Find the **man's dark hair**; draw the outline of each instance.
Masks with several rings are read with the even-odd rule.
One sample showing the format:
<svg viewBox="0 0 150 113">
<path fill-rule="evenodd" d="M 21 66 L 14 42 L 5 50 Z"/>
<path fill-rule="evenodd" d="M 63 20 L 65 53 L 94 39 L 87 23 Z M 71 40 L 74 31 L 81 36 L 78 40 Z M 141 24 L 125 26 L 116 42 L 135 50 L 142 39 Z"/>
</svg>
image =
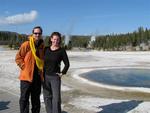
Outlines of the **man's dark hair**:
<svg viewBox="0 0 150 113">
<path fill-rule="evenodd" d="M 32 33 L 34 33 L 34 29 L 40 29 L 42 35 L 43 30 L 42 30 L 41 26 L 35 26 L 32 31 Z"/>
</svg>

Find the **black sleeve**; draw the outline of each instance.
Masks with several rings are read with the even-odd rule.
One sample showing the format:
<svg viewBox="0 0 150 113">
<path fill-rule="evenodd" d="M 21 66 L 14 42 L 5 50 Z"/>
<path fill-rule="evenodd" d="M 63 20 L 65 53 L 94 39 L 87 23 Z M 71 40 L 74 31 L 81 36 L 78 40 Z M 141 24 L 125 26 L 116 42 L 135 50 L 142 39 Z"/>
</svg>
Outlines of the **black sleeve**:
<svg viewBox="0 0 150 113">
<path fill-rule="evenodd" d="M 66 52 L 64 48 L 62 51 L 62 59 L 64 63 L 64 67 L 62 71 L 62 74 L 66 74 L 68 70 L 70 65 L 68 57 Z"/>
</svg>

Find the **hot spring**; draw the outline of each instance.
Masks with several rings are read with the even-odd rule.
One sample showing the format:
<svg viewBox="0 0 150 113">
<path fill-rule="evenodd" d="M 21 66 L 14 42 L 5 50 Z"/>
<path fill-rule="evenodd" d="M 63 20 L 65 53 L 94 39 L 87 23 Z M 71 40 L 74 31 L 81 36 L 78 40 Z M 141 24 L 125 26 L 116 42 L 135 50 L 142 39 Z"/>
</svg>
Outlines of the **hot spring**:
<svg viewBox="0 0 150 113">
<path fill-rule="evenodd" d="M 131 69 L 121 68 L 123 69 L 111 69 L 101 70 L 97 70 L 91 71 L 80 75 L 83 77 L 91 81 L 104 84 L 109 85 L 119 86 L 128 87 L 139 87 L 150 88 L 150 69 L 133 69 L 129 68 Z"/>
</svg>

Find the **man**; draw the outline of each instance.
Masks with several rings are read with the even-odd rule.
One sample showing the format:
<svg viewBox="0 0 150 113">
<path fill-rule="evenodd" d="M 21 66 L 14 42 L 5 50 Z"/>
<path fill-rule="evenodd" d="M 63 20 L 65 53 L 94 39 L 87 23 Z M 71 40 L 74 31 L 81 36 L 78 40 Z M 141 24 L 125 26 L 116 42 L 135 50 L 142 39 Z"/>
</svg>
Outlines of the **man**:
<svg viewBox="0 0 150 113">
<path fill-rule="evenodd" d="M 19 102 L 20 106 L 20 113 L 29 113 L 29 98 L 31 95 L 32 113 L 39 113 L 40 111 L 40 100 L 41 86 L 42 72 L 42 66 L 44 51 L 44 45 L 42 37 L 42 28 L 39 26 L 37 26 L 33 28 L 31 37 L 30 35 L 29 37 L 29 41 L 25 41 L 21 46 L 17 54 L 15 59 L 16 63 L 20 68 L 21 69 L 19 78 L 20 80 L 20 89 L 21 93 Z M 40 63 L 40 67 L 39 65 Z"/>
</svg>

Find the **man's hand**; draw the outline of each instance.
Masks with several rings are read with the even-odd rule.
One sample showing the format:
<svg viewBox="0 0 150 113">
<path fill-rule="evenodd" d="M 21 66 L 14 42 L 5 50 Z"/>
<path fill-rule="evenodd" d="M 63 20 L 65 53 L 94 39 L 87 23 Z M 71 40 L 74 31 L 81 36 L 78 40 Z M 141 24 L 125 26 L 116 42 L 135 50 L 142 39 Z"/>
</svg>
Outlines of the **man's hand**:
<svg viewBox="0 0 150 113">
<path fill-rule="evenodd" d="M 23 62 L 22 64 L 18 64 L 18 65 L 22 71 L 25 67 L 25 64 Z"/>
</svg>

